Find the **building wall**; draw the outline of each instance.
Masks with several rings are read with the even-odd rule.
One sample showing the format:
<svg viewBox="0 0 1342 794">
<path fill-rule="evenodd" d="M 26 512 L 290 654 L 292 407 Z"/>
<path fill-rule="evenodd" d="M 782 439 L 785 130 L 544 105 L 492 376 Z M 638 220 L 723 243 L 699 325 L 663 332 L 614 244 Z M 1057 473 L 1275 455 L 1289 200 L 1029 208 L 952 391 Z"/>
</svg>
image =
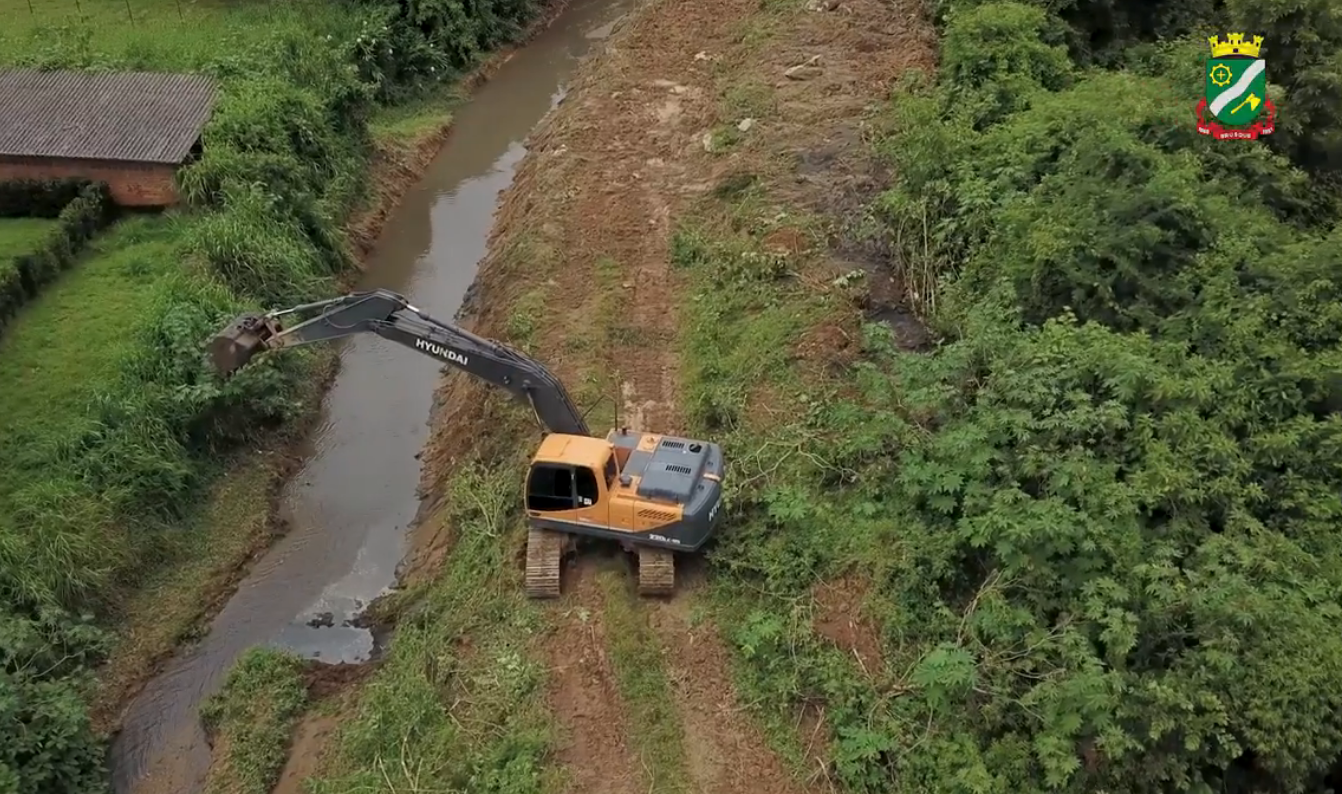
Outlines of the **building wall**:
<svg viewBox="0 0 1342 794">
<path fill-rule="evenodd" d="M 178 202 L 174 179 L 176 166 L 107 161 L 0 156 L 0 181 L 25 179 L 84 178 L 108 183 L 112 197 L 120 206 L 135 207 L 166 207 Z"/>
</svg>

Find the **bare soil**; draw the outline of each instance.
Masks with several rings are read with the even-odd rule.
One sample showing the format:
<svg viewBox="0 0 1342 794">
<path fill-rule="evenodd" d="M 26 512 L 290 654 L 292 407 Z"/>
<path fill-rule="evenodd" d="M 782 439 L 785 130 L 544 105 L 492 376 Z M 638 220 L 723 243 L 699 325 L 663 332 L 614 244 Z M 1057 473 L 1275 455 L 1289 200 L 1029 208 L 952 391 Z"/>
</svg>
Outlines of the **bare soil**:
<svg viewBox="0 0 1342 794">
<path fill-rule="evenodd" d="M 868 586 L 857 577 L 852 575 L 819 585 L 813 592 L 817 607 L 813 624 L 816 632 L 853 656 L 858 664 L 868 676 L 876 677 L 881 675 L 883 670 L 882 645 L 876 625 L 871 619 L 863 615 L 863 604 Z"/>
<path fill-rule="evenodd" d="M 319 762 L 329 737 L 339 724 L 338 716 L 322 714 L 306 717 L 295 730 L 288 759 L 271 794 L 306 794 L 305 781 L 318 771 Z"/>
<path fill-rule="evenodd" d="M 533 318 L 542 329 L 532 351 L 571 386 L 596 380 L 596 394 L 621 400 L 620 424 L 658 432 L 683 431 L 677 400 L 676 310 L 679 287 L 669 269 L 671 226 L 688 202 L 708 191 L 713 166 L 699 141 L 717 114 L 711 62 L 694 58 L 702 49 L 729 49 L 739 24 L 757 10 L 757 0 L 684 3 L 652 0 L 616 33 L 607 52 L 581 67 L 568 98 L 529 143 L 529 154 L 496 216 L 490 249 L 469 309 L 471 327 L 479 333 L 509 341 L 513 308 L 528 291 L 543 290 L 545 315 Z M 566 579 L 567 597 L 558 605 L 544 650 L 552 672 L 548 699 L 562 735 L 557 760 L 566 768 L 572 791 L 618 793 L 647 790 L 646 774 L 629 744 L 627 718 L 606 652 L 603 596 L 587 561 L 580 558 Z M 683 666 L 676 669 L 694 791 L 763 790 L 789 792 L 788 777 L 735 704 L 723 649 L 713 638 L 695 642 L 679 619 L 668 618 L 670 652 Z M 449 376 L 438 400 L 443 407 L 425 457 L 424 491 L 431 493 L 489 427 L 499 425 L 498 397 L 459 377 Z M 451 545 L 450 530 L 429 520 L 422 523 L 407 574 L 411 578 L 434 567 Z"/>
</svg>

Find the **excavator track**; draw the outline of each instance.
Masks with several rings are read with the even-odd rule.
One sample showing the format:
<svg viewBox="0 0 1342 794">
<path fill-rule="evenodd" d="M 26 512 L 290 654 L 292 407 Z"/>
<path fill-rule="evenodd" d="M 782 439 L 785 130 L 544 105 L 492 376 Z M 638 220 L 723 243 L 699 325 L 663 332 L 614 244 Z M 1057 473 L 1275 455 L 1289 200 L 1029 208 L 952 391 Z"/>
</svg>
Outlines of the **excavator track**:
<svg viewBox="0 0 1342 794">
<path fill-rule="evenodd" d="M 638 591 L 641 596 L 668 596 L 673 594 L 675 586 L 675 560 L 673 552 L 659 549 L 639 548 L 638 553 Z"/>
<path fill-rule="evenodd" d="M 527 596 L 534 599 L 551 599 L 560 597 L 561 585 L 561 567 L 563 554 L 566 544 L 566 537 L 560 533 L 541 529 L 531 529 L 528 534 L 527 547 L 525 588 Z"/>
</svg>

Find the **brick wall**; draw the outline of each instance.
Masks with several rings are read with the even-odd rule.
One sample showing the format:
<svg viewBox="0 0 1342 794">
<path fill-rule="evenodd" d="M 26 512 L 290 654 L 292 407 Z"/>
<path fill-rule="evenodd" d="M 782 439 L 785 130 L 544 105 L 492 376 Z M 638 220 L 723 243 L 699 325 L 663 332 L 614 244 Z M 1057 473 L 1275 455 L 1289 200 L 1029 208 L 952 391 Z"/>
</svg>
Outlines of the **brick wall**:
<svg viewBox="0 0 1342 794">
<path fill-rule="evenodd" d="M 108 183 L 113 198 L 120 206 L 137 207 L 165 207 L 176 203 L 177 197 L 174 181 L 175 166 L 108 161 L 14 157 L 0 157 L 0 181 L 21 179 L 85 178 Z"/>
</svg>

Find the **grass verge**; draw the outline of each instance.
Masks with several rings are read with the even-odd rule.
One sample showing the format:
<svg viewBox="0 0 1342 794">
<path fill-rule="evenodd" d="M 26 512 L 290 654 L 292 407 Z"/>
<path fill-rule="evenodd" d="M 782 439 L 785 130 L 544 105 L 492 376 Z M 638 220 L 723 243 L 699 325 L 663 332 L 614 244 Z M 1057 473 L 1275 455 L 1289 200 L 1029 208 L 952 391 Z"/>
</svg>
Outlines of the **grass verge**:
<svg viewBox="0 0 1342 794">
<path fill-rule="evenodd" d="M 600 573 L 600 585 L 604 594 L 606 639 L 621 699 L 627 709 L 627 723 L 630 727 L 632 743 L 644 767 L 651 794 L 683 794 L 688 791 L 689 779 L 686 768 L 683 731 L 663 662 L 663 649 L 650 624 L 647 613 L 631 589 L 631 576 L 623 565 L 619 570 L 605 570 Z"/>
<path fill-rule="evenodd" d="M 94 398 L 119 378 L 125 362 L 138 345 L 133 333 L 155 299 L 154 285 L 177 265 L 175 231 L 171 221 L 155 218 L 133 218 L 120 223 L 91 243 L 88 259 L 22 309 L 0 339 L 0 403 L 6 407 L 0 418 L 0 498 L 45 476 L 46 467 L 36 464 L 50 448 L 80 435 L 94 422 Z"/>
<path fill-rule="evenodd" d="M 819 377 L 797 357 L 797 341 L 855 311 L 846 289 L 812 278 L 825 267 L 823 260 L 783 255 L 763 249 L 758 241 L 776 230 L 781 207 L 766 201 L 762 187 L 731 202 L 717 201 L 702 206 L 693 222 L 676 236 L 673 261 L 690 283 L 692 308 L 682 338 L 688 418 L 700 432 L 720 439 L 733 452 L 729 499 L 732 517 L 710 559 L 714 572 L 708 602 L 711 615 L 735 647 L 740 698 L 754 705 L 769 742 L 798 774 L 814 775 L 817 755 L 828 766 L 842 761 L 827 752 L 832 724 L 801 737 L 802 705 L 820 697 L 831 719 L 846 719 L 854 699 L 870 691 L 870 682 L 851 655 L 815 633 L 809 588 L 854 566 L 875 571 L 900 550 L 880 521 L 856 521 L 862 497 L 836 491 L 846 472 L 842 457 L 831 445 L 877 438 L 883 427 L 860 428 L 861 411 L 851 410 L 843 395 L 851 386 Z M 870 733 L 848 733 L 855 745 Z M 797 528 L 780 533 L 780 520 Z M 828 485 L 817 473 L 828 470 Z"/>
<path fill-rule="evenodd" d="M 211 736 L 215 760 L 205 785 L 205 794 L 268 794 L 285 763 L 290 735 L 308 701 L 302 660 L 270 649 L 254 649 L 247 652 L 230 671 L 222 690 L 202 707 L 201 716 Z"/>
<path fill-rule="evenodd" d="M 199 506 L 162 550 L 162 563 L 118 601 L 111 625 L 116 637 L 107 660 L 98 672 L 99 685 L 91 701 L 94 724 L 99 731 L 113 731 L 124 700 L 181 647 L 198 639 L 249 564 L 275 538 L 274 509 L 276 496 L 297 462 L 290 450 L 302 439 L 319 413 L 323 388 L 337 367 L 334 352 L 326 351 L 318 355 L 317 378 L 305 384 L 300 399 L 307 408 L 300 417 L 261 440 L 254 449 L 242 451 L 221 462 L 221 474 Z"/>
<path fill-rule="evenodd" d="M 365 194 L 371 138 L 367 118 L 471 70 L 489 50 L 508 43 L 540 9 L 539 3 L 499 3 L 468 17 L 439 9 L 411 22 L 395 3 L 177 4 L 147 3 L 155 12 L 136 15 L 138 3 L 128 3 L 124 22 L 112 3 L 74 3 L 76 21 L 60 3 L 6 3 L 0 8 L 13 23 L 0 32 L 0 61 L 4 66 L 192 71 L 216 77 L 220 94 L 204 137 L 204 156 L 179 174 L 185 206 L 170 217 L 127 221 L 96 244 L 74 272 L 22 313 L 0 344 L 0 372 L 5 372 L 0 476 L 0 593 L 10 610 L 0 611 L 1 629 L 62 608 L 120 618 L 130 640 L 113 655 L 113 690 L 134 688 L 115 670 L 147 671 L 172 641 L 188 635 L 240 563 L 264 538 L 264 491 L 247 492 L 276 479 L 277 466 L 241 467 L 214 491 L 215 503 L 196 509 L 230 454 L 271 442 L 263 429 L 307 415 L 313 356 L 297 356 L 286 362 L 263 361 L 223 384 L 204 365 L 200 345 L 225 320 L 243 309 L 288 304 L 330 293 L 350 269 L 350 237 L 340 226 Z M 153 622 L 138 614 L 148 597 L 126 607 L 128 593 L 147 580 L 149 592 L 184 606 Z M 82 760 L 96 756 L 96 738 L 75 706 L 62 711 L 71 725 L 51 732 L 77 736 Z M 75 762 L 20 767 L 20 781 L 34 790 L 66 790 L 43 775 L 64 774 Z M 386 135 L 415 138 L 432 109 L 427 102 L 388 124 Z M 71 703 L 83 697 L 73 678 L 54 683 Z M 99 773 L 80 759 L 78 775 Z M 183 539 L 181 529 L 196 529 L 201 536 Z M 445 49 L 444 40 L 470 43 Z"/>
</svg>

